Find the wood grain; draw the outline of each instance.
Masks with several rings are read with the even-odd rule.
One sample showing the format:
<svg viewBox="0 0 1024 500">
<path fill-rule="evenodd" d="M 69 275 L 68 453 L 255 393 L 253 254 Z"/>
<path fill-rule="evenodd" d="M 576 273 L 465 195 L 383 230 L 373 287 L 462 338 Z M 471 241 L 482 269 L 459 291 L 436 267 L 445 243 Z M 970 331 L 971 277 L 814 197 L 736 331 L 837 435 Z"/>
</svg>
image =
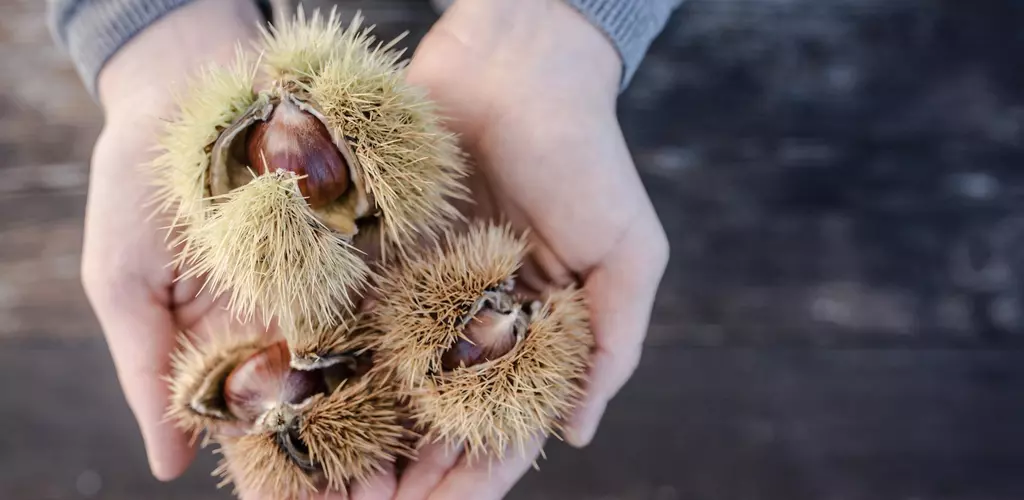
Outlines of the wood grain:
<svg viewBox="0 0 1024 500">
<path fill-rule="evenodd" d="M 581 451 L 553 442 L 539 472 L 529 472 L 510 497 L 527 499 L 918 500 L 1012 500 L 1024 498 L 1024 398 L 1024 170 L 1024 37 L 1024 8 L 1009 0 L 976 3 L 947 0 L 795 0 L 783 2 L 689 0 L 661 35 L 619 105 L 620 119 L 640 172 L 672 241 L 672 259 L 658 297 L 643 359 L 636 375 L 612 405 L 594 445 Z M 208 477 L 214 458 L 207 452 L 182 480 L 163 485 L 149 476 L 137 428 L 123 400 L 101 333 L 82 292 L 78 272 L 90 150 L 102 118 L 42 25 L 43 2 L 20 0 L 0 5 L 0 65 L 18 70 L 0 72 L 0 393 L 0 498 L 35 499 L 231 498 Z M 361 10 L 385 39 L 408 30 L 412 47 L 435 18 L 426 1 L 340 2 Z"/>
</svg>

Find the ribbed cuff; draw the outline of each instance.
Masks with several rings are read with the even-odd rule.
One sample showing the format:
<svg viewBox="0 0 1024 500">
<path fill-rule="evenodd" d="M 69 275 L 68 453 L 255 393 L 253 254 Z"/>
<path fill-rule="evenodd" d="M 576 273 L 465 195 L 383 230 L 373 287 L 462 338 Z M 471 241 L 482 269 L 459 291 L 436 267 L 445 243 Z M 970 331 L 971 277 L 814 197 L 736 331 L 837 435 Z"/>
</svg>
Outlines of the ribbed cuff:
<svg viewBox="0 0 1024 500">
<path fill-rule="evenodd" d="M 64 2 L 64 9 L 56 9 L 51 20 L 53 32 L 58 41 L 67 52 L 84 84 L 92 96 L 96 97 L 96 82 L 99 72 L 114 53 L 139 32 L 167 13 L 190 2 L 192 0 L 80 0 L 76 2 Z"/>
<path fill-rule="evenodd" d="M 620 91 L 627 88 L 654 39 L 660 34 L 672 12 L 681 4 L 683 0 L 565 0 L 579 11 L 608 36 L 618 51 L 623 63 L 623 71 Z"/>
<path fill-rule="evenodd" d="M 112 55 L 139 32 L 168 12 L 192 0 L 49 0 L 51 29 L 57 41 L 68 53 L 79 75 L 92 96 L 96 97 L 96 80 L 100 71 Z M 623 71 L 620 90 L 627 88 L 653 40 L 660 34 L 673 10 L 681 4 L 682 0 L 566 0 L 609 37 L 622 59 Z"/>
<path fill-rule="evenodd" d="M 86 88 L 93 97 L 97 98 L 97 76 L 109 59 L 126 43 L 151 24 L 169 12 L 190 2 L 192 0 L 47 0 L 49 28 L 58 45 L 67 52 Z M 264 17 L 270 19 L 271 9 L 269 0 L 254 0 Z"/>
</svg>

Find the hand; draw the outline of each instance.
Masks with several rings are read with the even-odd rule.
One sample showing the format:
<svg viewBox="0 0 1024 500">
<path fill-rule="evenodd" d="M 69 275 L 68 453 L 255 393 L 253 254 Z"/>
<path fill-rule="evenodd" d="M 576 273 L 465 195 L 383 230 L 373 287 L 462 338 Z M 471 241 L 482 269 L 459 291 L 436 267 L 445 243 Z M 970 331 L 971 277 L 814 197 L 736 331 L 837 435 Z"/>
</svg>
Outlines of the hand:
<svg viewBox="0 0 1024 500">
<path fill-rule="evenodd" d="M 581 279 L 591 310 L 596 345 L 586 399 L 567 426 L 566 439 L 575 446 L 585 446 L 592 439 L 607 403 L 625 383 L 638 364 L 656 289 L 668 260 L 668 241 L 635 169 L 617 121 L 615 108 L 620 82 L 621 63 L 614 48 L 596 28 L 562 0 L 459 0 L 446 12 L 421 43 L 413 57 L 407 76 L 412 83 L 426 87 L 475 161 L 478 173 L 473 182 L 476 215 L 502 214 L 520 228 L 530 227 L 535 250 L 523 273 L 526 281 L 565 285 Z M 401 475 L 397 499 L 493 499 L 502 498 L 532 463 L 543 443 L 535 443 L 525 456 L 512 456 L 501 464 L 467 463 L 457 451 L 429 445 Z"/>
<path fill-rule="evenodd" d="M 196 454 L 185 435 L 164 419 L 170 390 L 163 378 L 170 373 L 170 352 L 177 347 L 177 332 L 189 329 L 201 337 L 230 324 L 227 312 L 207 294 L 198 294 L 202 284 L 196 280 L 175 281 L 180 272 L 169 265 L 173 257 L 165 242 L 167 219 L 150 218 L 151 188 L 142 165 L 153 159 L 153 150 L 164 121 L 175 114 L 172 94 L 202 64 L 233 61 L 236 45 L 257 36 L 258 13 L 251 0 L 197 0 L 166 15 L 134 38 L 113 57 L 102 72 L 97 87 L 107 120 L 93 152 L 81 273 L 84 286 L 106 336 L 126 398 L 140 425 L 153 475 L 164 481 L 180 476 Z M 389 499 L 394 488 L 394 475 L 376 479 L 373 486 L 359 486 L 352 491 L 351 500 Z M 240 486 L 242 498 L 255 499 L 261 496 Z M 342 494 L 327 498 L 346 498 Z"/>
</svg>

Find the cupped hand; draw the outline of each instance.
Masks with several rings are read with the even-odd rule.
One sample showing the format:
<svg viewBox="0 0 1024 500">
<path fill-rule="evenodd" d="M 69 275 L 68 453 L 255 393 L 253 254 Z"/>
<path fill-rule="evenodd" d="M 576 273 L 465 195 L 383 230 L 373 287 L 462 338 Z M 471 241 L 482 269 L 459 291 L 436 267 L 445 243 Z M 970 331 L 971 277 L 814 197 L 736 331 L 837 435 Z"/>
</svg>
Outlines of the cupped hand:
<svg viewBox="0 0 1024 500">
<path fill-rule="evenodd" d="M 591 440 L 608 401 L 629 377 L 638 362 L 654 294 L 667 260 L 667 240 L 632 163 L 615 116 L 620 63 L 612 47 L 594 27 L 560 0 L 459 0 L 419 46 L 409 70 L 409 80 L 428 89 L 476 161 L 479 172 L 474 184 L 479 215 L 502 213 L 521 228 L 530 227 L 536 250 L 525 274 L 556 285 L 582 280 L 590 305 L 596 342 L 586 400 L 567 425 L 566 439 L 579 447 Z M 164 481 L 178 477 L 195 456 L 186 436 L 163 418 L 169 394 L 165 381 L 178 331 L 188 329 L 201 335 L 228 322 L 227 314 L 192 280 L 176 280 L 160 217 L 151 218 L 146 206 L 152 189 L 140 166 L 152 159 L 160 126 L 174 112 L 172 93 L 201 64 L 231 60 L 237 43 L 253 37 L 258 16 L 249 0 L 199 0 L 166 15 L 120 50 L 100 76 L 99 90 L 107 121 L 93 153 L 82 267 L 83 282 L 108 341 L 126 397 L 138 421 L 154 475 Z M 501 498 L 524 473 L 543 444 L 499 464 L 467 463 L 456 450 L 430 446 L 401 475 L 396 498 Z M 396 488 L 394 476 L 384 476 L 354 488 L 350 498 L 389 498 Z M 242 488 L 244 498 L 260 497 Z"/>
<path fill-rule="evenodd" d="M 589 305 L 596 344 L 585 399 L 566 425 L 565 438 L 570 444 L 581 447 L 591 442 L 607 404 L 629 378 L 639 362 L 655 293 L 668 260 L 668 240 L 636 171 L 618 123 L 615 106 L 621 79 L 621 60 L 604 35 L 563 0 L 457 0 L 431 30 L 414 53 L 408 74 L 409 82 L 426 88 L 476 164 L 473 215 L 502 217 L 521 229 L 530 228 L 534 250 L 521 278 L 534 287 L 582 282 Z M 440 445 L 428 445 L 400 476 L 397 499 L 498 499 L 505 495 L 534 461 L 543 443 L 537 442 L 522 454 L 511 450 L 505 461 L 469 461 L 455 449 Z"/>
<path fill-rule="evenodd" d="M 200 338 L 224 328 L 257 328 L 257 325 L 236 325 L 222 304 L 201 291 L 202 283 L 195 279 L 177 279 L 182 270 L 172 267 L 172 256 L 166 242 L 168 218 L 152 212 L 152 187 L 144 166 L 154 158 L 156 142 L 165 122 L 175 114 L 173 95 L 201 65 L 232 62 L 239 42 L 244 48 L 255 35 L 259 16 L 251 0 L 197 0 L 166 15 L 130 41 L 107 63 L 98 80 L 99 97 L 105 113 L 105 124 L 92 156 L 82 261 L 82 282 L 106 337 L 126 399 L 139 424 L 153 475 L 164 481 L 174 479 L 185 471 L 196 454 L 189 437 L 164 418 L 170 394 L 165 377 L 170 373 L 170 354 L 177 346 L 179 332 L 188 330 Z M 316 498 L 388 499 L 394 489 L 394 477 L 386 475 L 353 489 L 350 496 L 335 494 Z M 255 500 L 264 496 L 237 484 L 241 498 Z"/>
</svg>

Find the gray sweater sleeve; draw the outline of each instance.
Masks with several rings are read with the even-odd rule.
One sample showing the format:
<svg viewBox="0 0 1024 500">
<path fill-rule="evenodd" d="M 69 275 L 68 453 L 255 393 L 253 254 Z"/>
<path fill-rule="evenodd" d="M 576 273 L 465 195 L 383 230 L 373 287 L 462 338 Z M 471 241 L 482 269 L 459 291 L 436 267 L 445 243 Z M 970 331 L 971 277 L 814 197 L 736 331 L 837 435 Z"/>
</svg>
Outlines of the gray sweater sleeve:
<svg viewBox="0 0 1024 500">
<path fill-rule="evenodd" d="M 165 14 L 191 0 L 47 0 L 48 25 L 58 45 L 67 53 L 88 90 L 95 96 L 97 75 L 111 56 L 132 37 Z"/>
<path fill-rule="evenodd" d="M 609 37 L 617 49 L 623 63 L 621 90 L 626 90 L 638 67 L 645 56 L 653 40 L 660 34 L 673 11 L 680 6 L 683 0 L 565 0 L 576 8 Z"/>
<path fill-rule="evenodd" d="M 68 54 L 88 90 L 95 96 L 97 75 L 111 56 L 132 37 L 165 14 L 191 0 L 48 0 L 48 24 L 58 45 Z M 669 15 L 683 0 L 565 0 L 581 12 L 611 39 L 623 61 L 622 89 L 626 88 L 654 38 L 661 32 Z"/>
</svg>

